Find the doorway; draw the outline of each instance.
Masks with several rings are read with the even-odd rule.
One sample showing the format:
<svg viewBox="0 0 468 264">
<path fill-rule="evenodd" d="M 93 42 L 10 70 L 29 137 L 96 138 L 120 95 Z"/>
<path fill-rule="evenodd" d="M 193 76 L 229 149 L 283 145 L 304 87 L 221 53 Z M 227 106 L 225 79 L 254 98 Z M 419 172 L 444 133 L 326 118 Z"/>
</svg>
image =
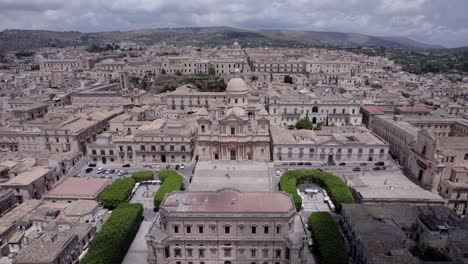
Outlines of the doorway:
<svg viewBox="0 0 468 264">
<path fill-rule="evenodd" d="M 230 160 L 236 160 L 236 150 L 232 149 L 230 152 Z"/>
<path fill-rule="evenodd" d="M 161 155 L 161 162 L 164 163 L 166 162 L 166 155 Z"/>
<path fill-rule="evenodd" d="M 106 164 L 107 162 L 106 158 L 104 157 L 102 157 L 102 164 Z"/>
</svg>

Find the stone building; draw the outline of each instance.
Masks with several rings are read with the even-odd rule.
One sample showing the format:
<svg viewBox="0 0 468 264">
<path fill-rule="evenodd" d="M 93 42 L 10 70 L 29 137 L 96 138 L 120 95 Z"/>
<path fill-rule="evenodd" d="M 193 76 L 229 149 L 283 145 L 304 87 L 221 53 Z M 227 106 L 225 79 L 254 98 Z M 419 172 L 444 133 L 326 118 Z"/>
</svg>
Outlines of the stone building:
<svg viewBox="0 0 468 264">
<path fill-rule="evenodd" d="M 277 125 L 293 125 L 299 120 L 303 118 L 308 118 L 315 127 L 317 124 L 342 126 L 351 125 L 355 126 L 360 125 L 362 120 L 359 110 L 360 100 L 351 97 L 340 95 L 330 95 L 318 96 L 306 90 L 302 90 L 298 92 L 287 89 L 277 89 L 269 92 L 268 97 L 268 108 L 272 124 Z"/>
<path fill-rule="evenodd" d="M 457 242 L 449 237 L 462 232 L 466 234 L 465 228 L 461 225 L 461 221 L 448 207 L 431 205 L 421 206 L 406 204 L 344 204 L 342 211 L 343 218 L 340 223 L 345 236 L 350 242 L 350 257 L 353 258 L 353 263 L 382 264 L 404 263 L 413 264 L 424 262 L 421 257 L 424 253 L 424 249 L 430 248 L 442 255 L 456 257 L 451 261 L 442 263 L 465 263 L 456 261 L 467 254 L 467 248 L 458 248 L 459 252 L 455 253 L 450 252 L 456 247 L 451 246 L 452 242 Z M 466 235 L 463 242 L 467 242 Z"/>
<path fill-rule="evenodd" d="M 249 103 L 249 96 L 250 89 L 244 81 L 240 78 L 232 78 L 228 83 L 224 101 L 224 105 L 211 106 L 208 110 L 202 109 L 197 112 L 198 118 L 198 129 L 196 153 L 200 160 L 269 160 L 269 123 L 268 114 L 261 104 Z"/>
<path fill-rule="evenodd" d="M 388 153 L 389 145 L 365 129 L 354 129 L 347 131 L 346 127 L 330 128 L 323 128 L 323 131 L 300 130 L 290 130 L 283 128 L 271 127 L 272 149 L 272 160 L 277 162 L 286 161 L 307 161 L 316 164 L 321 164 L 325 163 L 332 165 L 343 162 L 352 163 L 384 161 L 388 160 Z"/>
<path fill-rule="evenodd" d="M 0 190 L 0 216 L 2 216 L 16 206 L 17 202 L 17 200 L 13 190 L 9 189 L 11 190 Z"/>
<path fill-rule="evenodd" d="M 160 216 L 154 223 L 146 238 L 148 246 L 148 263 L 153 264 L 178 263 L 227 264 L 233 263 L 246 264 L 254 263 L 293 264 L 299 264 L 303 258 L 305 232 L 300 216 L 296 211 L 292 198 L 287 193 L 275 192 L 271 193 L 267 192 L 243 193 L 233 189 L 222 189 L 215 192 L 176 192 L 166 196 L 160 208 Z"/>
<path fill-rule="evenodd" d="M 46 168 L 42 167 L 33 167 L 31 170 L 21 173 L 17 176 L 4 183 L 0 184 L 1 189 L 12 190 L 18 202 L 21 203 L 25 200 L 30 199 L 40 199 L 46 192 L 52 188 L 52 187 L 60 178 L 54 174 L 54 172 Z"/>
</svg>

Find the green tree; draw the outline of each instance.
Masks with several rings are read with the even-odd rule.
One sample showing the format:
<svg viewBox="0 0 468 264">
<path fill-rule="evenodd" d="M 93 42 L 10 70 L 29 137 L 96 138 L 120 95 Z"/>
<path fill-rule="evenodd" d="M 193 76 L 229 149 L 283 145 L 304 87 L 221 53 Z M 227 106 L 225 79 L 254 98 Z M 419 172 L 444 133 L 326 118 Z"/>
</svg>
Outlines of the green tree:
<svg viewBox="0 0 468 264">
<path fill-rule="evenodd" d="M 177 70 L 175 74 L 175 75 L 180 76 L 182 76 L 182 72 L 179 70 Z"/>
<path fill-rule="evenodd" d="M 303 118 L 299 120 L 298 120 L 295 125 L 296 129 L 303 129 L 312 130 L 313 128 L 312 122 L 307 118 Z"/>
<path fill-rule="evenodd" d="M 211 75 L 215 75 L 216 73 L 215 74 L 215 69 L 211 67 L 208 69 L 208 74 Z"/>
</svg>

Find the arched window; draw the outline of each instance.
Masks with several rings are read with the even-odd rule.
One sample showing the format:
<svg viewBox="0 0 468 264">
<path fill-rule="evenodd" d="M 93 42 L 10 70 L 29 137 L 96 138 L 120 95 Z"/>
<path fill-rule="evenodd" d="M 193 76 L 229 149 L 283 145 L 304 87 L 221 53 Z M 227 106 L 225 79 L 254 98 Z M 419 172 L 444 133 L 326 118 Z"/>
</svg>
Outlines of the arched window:
<svg viewBox="0 0 468 264">
<path fill-rule="evenodd" d="M 314 113 L 317 113 L 318 111 L 318 107 L 316 106 L 315 105 L 312 109 L 313 114 Z"/>
<path fill-rule="evenodd" d="M 465 153 L 464 158 L 464 160 L 468 160 L 468 153 Z"/>
<path fill-rule="evenodd" d="M 205 131 L 205 125 L 202 125 L 201 128 L 203 134 Z"/>
</svg>

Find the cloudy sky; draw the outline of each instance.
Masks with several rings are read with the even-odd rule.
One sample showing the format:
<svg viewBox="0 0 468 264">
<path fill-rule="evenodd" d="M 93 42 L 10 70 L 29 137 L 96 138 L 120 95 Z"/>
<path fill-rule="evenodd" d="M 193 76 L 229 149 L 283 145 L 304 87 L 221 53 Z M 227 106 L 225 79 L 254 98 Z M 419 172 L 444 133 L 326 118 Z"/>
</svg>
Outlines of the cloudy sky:
<svg viewBox="0 0 468 264">
<path fill-rule="evenodd" d="M 164 27 L 207 26 L 230 26 L 251 29 L 280 29 L 330 31 L 362 33 L 381 36 L 407 36 L 426 43 L 444 45 L 448 47 L 468 46 L 468 0 L 286 0 L 282 1 L 274 0 L 160 0 L 0 0 L 0 29 L 23 29 L 74 30 L 89 32 Z"/>
</svg>

